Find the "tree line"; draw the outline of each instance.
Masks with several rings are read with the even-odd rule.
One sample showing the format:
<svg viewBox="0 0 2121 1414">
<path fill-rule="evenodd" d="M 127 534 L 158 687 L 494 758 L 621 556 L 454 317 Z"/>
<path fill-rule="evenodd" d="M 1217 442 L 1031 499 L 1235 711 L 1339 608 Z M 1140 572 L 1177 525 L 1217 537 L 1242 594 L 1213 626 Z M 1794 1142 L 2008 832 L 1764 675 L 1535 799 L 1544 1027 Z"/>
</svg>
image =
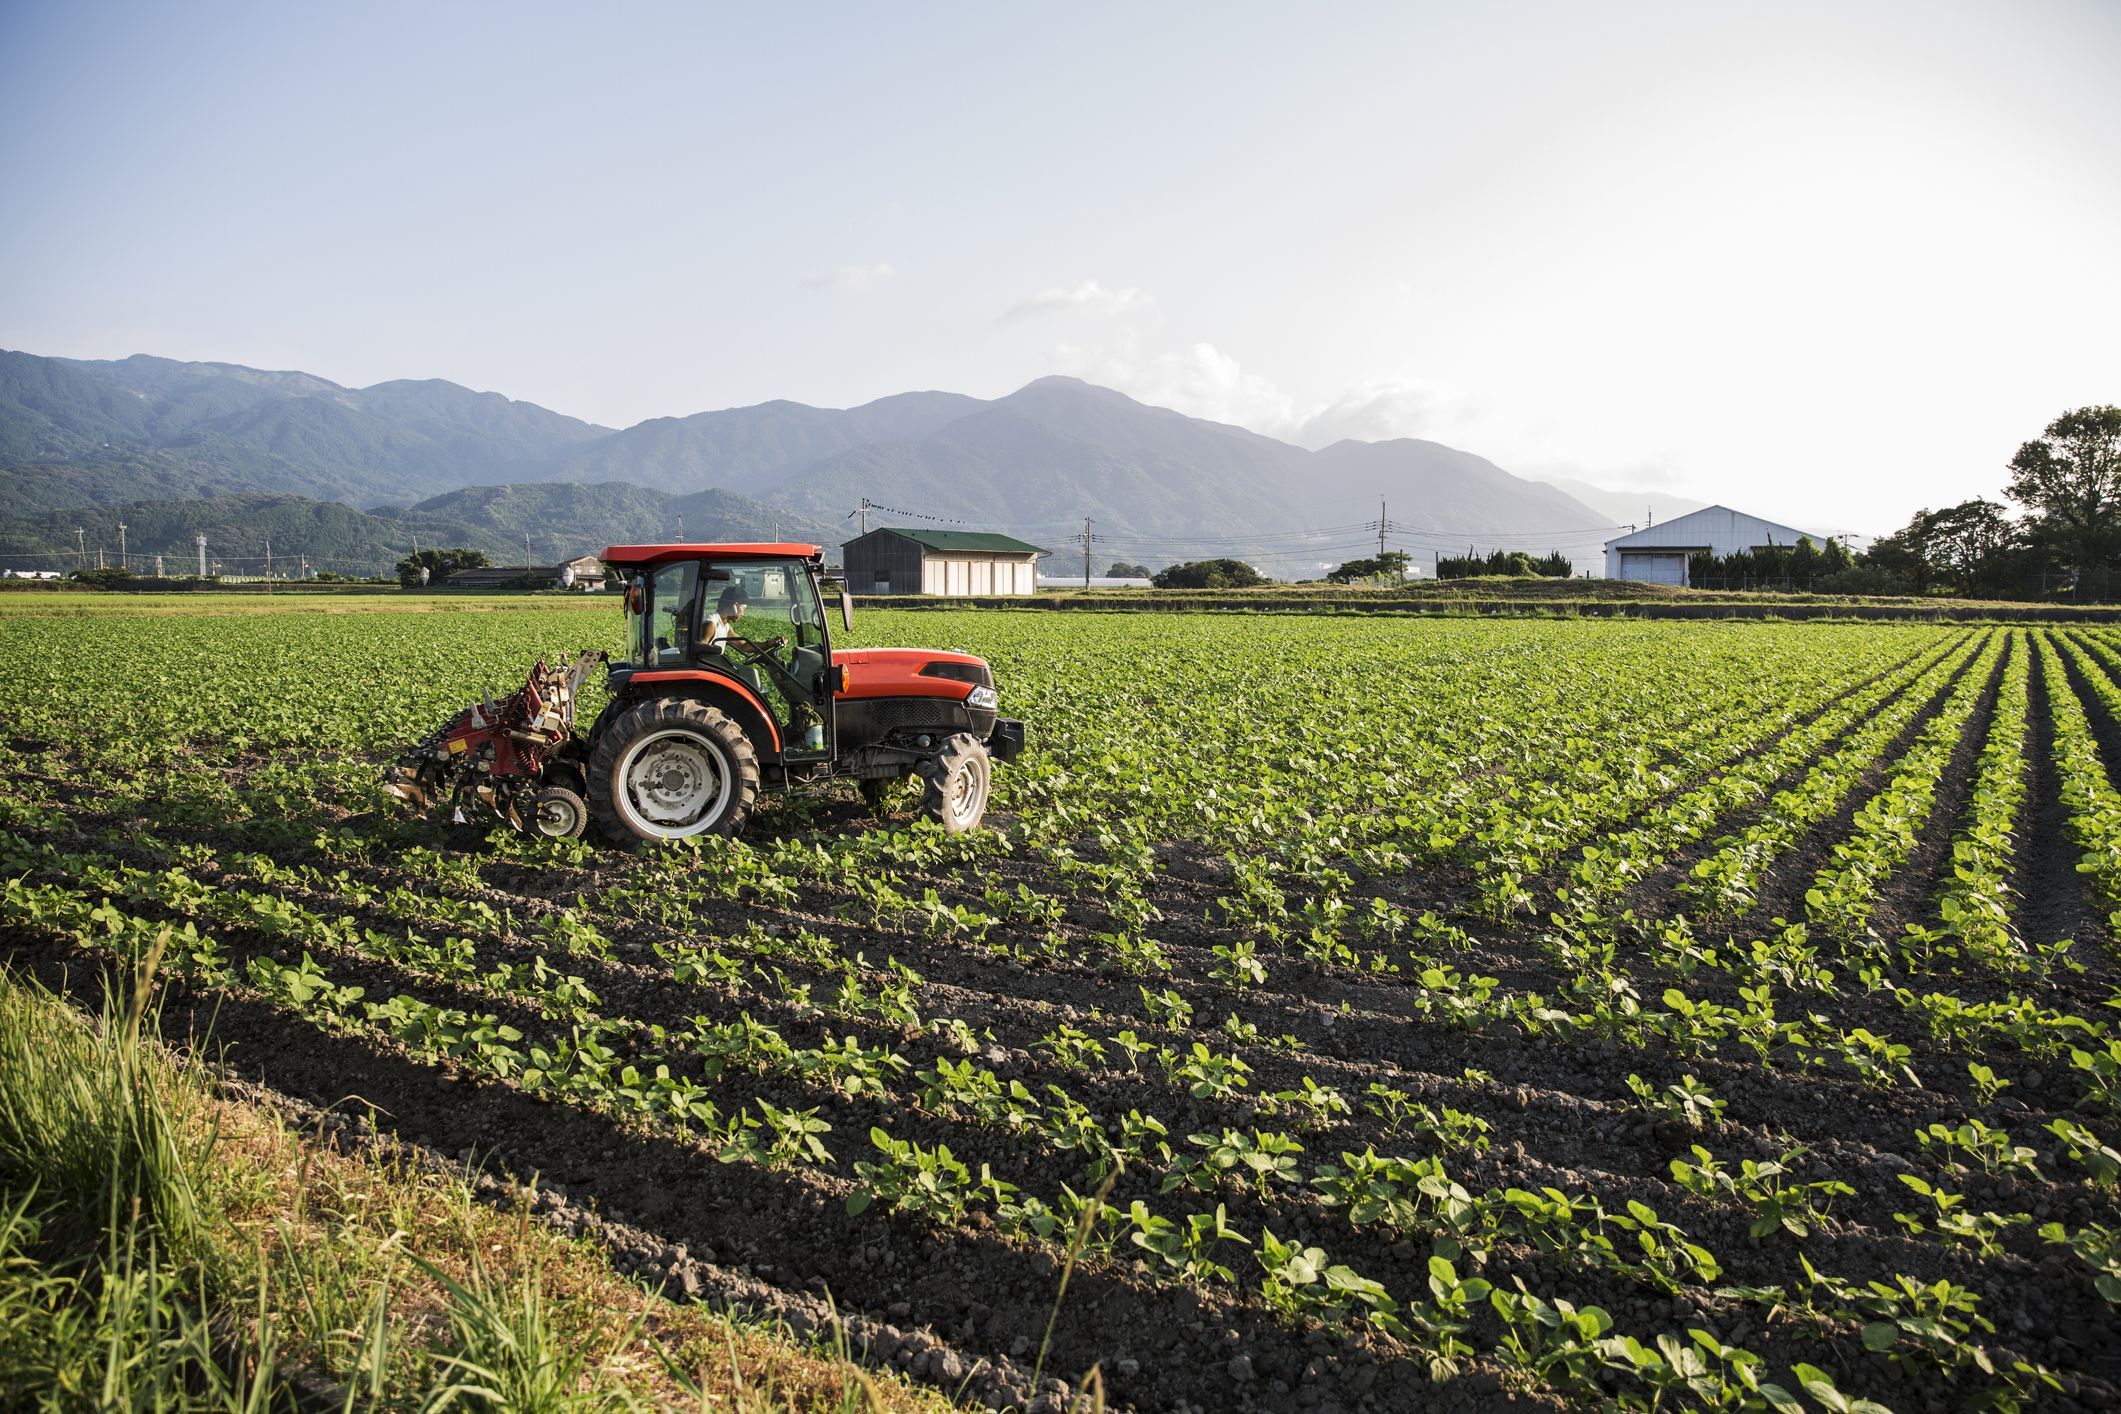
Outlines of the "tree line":
<svg viewBox="0 0 2121 1414">
<path fill-rule="evenodd" d="M 2112 599 L 2121 589 L 2121 460 L 2121 405 L 2074 408 L 2050 422 L 2041 437 L 2023 443 L 2009 463 L 2003 498 L 2018 508 L 2016 516 L 2003 501 L 1976 498 L 1939 509 L 1918 511 L 1906 526 L 1875 543 L 1859 565 L 1875 587 L 1866 590 L 1982 597 Z"/>
</svg>

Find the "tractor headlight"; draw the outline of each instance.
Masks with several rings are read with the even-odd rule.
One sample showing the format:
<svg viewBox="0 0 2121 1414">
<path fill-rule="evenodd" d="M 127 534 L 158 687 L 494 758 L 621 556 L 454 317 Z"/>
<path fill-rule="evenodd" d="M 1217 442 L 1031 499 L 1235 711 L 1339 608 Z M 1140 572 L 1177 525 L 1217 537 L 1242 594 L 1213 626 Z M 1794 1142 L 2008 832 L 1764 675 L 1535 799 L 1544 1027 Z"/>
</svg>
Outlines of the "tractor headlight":
<svg viewBox="0 0 2121 1414">
<path fill-rule="evenodd" d="M 993 710 L 998 707 L 998 693 L 992 686 L 976 686 L 968 696 L 967 704 L 974 709 Z"/>
</svg>

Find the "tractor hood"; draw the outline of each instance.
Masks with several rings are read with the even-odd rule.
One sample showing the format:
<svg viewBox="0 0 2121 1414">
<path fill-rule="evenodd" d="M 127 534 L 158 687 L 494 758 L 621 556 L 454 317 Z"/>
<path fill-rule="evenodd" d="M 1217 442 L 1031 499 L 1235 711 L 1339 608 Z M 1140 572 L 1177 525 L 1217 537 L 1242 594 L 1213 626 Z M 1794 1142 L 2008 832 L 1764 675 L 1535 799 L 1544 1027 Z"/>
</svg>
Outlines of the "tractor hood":
<svg viewBox="0 0 2121 1414">
<path fill-rule="evenodd" d="M 984 667 L 984 660 L 976 656 L 954 651 L 904 648 L 852 648 L 833 650 L 832 657 L 834 665 L 874 664 L 880 667 L 889 666 L 895 670 L 916 673 L 929 663 L 951 663 Z"/>
<path fill-rule="evenodd" d="M 992 673 L 983 659 L 961 652 L 904 648 L 835 649 L 832 654 L 833 666 L 845 669 L 846 685 L 842 696 L 856 698 L 902 696 L 965 698 L 976 688 L 992 686 Z"/>
</svg>

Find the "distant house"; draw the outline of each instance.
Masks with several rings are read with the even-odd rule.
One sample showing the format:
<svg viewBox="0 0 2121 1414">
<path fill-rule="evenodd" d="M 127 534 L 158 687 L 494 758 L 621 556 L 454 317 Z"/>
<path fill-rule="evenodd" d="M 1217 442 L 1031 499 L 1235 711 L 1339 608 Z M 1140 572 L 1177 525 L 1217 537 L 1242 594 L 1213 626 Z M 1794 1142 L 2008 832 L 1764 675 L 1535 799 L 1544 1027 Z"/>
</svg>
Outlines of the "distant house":
<svg viewBox="0 0 2121 1414">
<path fill-rule="evenodd" d="M 446 585 L 453 588 L 496 588 L 513 586 L 525 582 L 535 582 L 542 586 L 569 587 L 586 592 L 603 589 L 606 573 L 602 562 L 597 556 L 583 556 L 559 565 L 518 567 L 502 566 L 456 570 L 447 577 Z"/>
<path fill-rule="evenodd" d="M 555 577 L 563 587 L 572 587 L 583 592 L 596 592 L 606 587 L 607 571 L 601 559 L 594 555 L 585 555 L 558 565 Z M 570 571 L 572 575 L 571 586 L 569 580 Z"/>
<path fill-rule="evenodd" d="M 843 544 L 845 584 L 851 593 L 867 595 L 928 595 L 951 596 L 1030 595 L 1036 593 L 1036 560 L 1047 551 L 1005 535 L 980 532 L 895 528 L 880 528 Z"/>
<path fill-rule="evenodd" d="M 1720 505 L 1712 505 L 1606 543 L 1606 578 L 1681 586 L 1689 584 L 1688 563 L 1691 554 L 1709 553 L 1722 557 L 1772 546 L 1793 547 L 1801 537 L 1823 547 L 1828 537 L 1755 517 Z"/>
</svg>

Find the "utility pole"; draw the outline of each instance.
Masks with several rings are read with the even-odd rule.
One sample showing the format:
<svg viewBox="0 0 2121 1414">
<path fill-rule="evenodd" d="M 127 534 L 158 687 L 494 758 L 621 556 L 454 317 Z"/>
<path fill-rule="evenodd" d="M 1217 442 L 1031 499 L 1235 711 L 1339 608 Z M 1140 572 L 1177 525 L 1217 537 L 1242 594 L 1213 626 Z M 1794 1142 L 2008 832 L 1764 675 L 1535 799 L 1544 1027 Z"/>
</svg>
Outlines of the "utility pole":
<svg viewBox="0 0 2121 1414">
<path fill-rule="evenodd" d="M 264 575 L 269 587 L 272 576 L 271 563 L 271 551 L 269 537 L 264 543 L 265 552 Z"/>
<path fill-rule="evenodd" d="M 1092 520 L 1086 516 L 1083 535 L 1083 564 L 1084 586 L 1086 590 L 1090 587 L 1092 544 Z"/>
<path fill-rule="evenodd" d="M 101 570 L 106 568 L 105 551 L 104 547 L 99 544 L 98 555 L 98 562 L 97 569 Z"/>
<path fill-rule="evenodd" d="M 1654 506 L 1646 506 L 1646 526 L 1654 526 Z"/>
<path fill-rule="evenodd" d="M 530 574 L 532 570 L 530 533 L 526 531 L 524 536 L 526 561 L 526 577 Z"/>
<path fill-rule="evenodd" d="M 1385 545 L 1387 521 L 1385 500 L 1380 498 L 1380 515 L 1378 525 L 1378 555 L 1380 563 L 1385 553 Z"/>
<path fill-rule="evenodd" d="M 164 577 L 164 555 L 157 553 L 154 558 L 155 564 L 155 577 L 159 579 Z"/>
<path fill-rule="evenodd" d="M 860 518 L 860 534 L 865 536 L 869 533 L 868 516 L 869 512 L 873 507 L 868 498 L 864 495 L 856 513 Z"/>
<path fill-rule="evenodd" d="M 685 543 L 684 526 L 684 520 L 681 512 L 677 519 L 676 539 L 678 543 Z"/>
<path fill-rule="evenodd" d="M 77 544 L 77 570 L 85 570 L 86 566 L 85 543 L 83 539 L 84 531 L 77 526 L 76 530 Z"/>
<path fill-rule="evenodd" d="M 205 578 L 207 574 L 206 537 L 202 534 L 196 534 L 195 541 L 198 564 L 198 573 L 201 578 Z"/>
<path fill-rule="evenodd" d="M 126 535 L 128 527 L 125 523 L 121 522 L 117 525 L 120 541 L 121 572 L 126 571 L 128 567 L 126 544 Z"/>
</svg>

